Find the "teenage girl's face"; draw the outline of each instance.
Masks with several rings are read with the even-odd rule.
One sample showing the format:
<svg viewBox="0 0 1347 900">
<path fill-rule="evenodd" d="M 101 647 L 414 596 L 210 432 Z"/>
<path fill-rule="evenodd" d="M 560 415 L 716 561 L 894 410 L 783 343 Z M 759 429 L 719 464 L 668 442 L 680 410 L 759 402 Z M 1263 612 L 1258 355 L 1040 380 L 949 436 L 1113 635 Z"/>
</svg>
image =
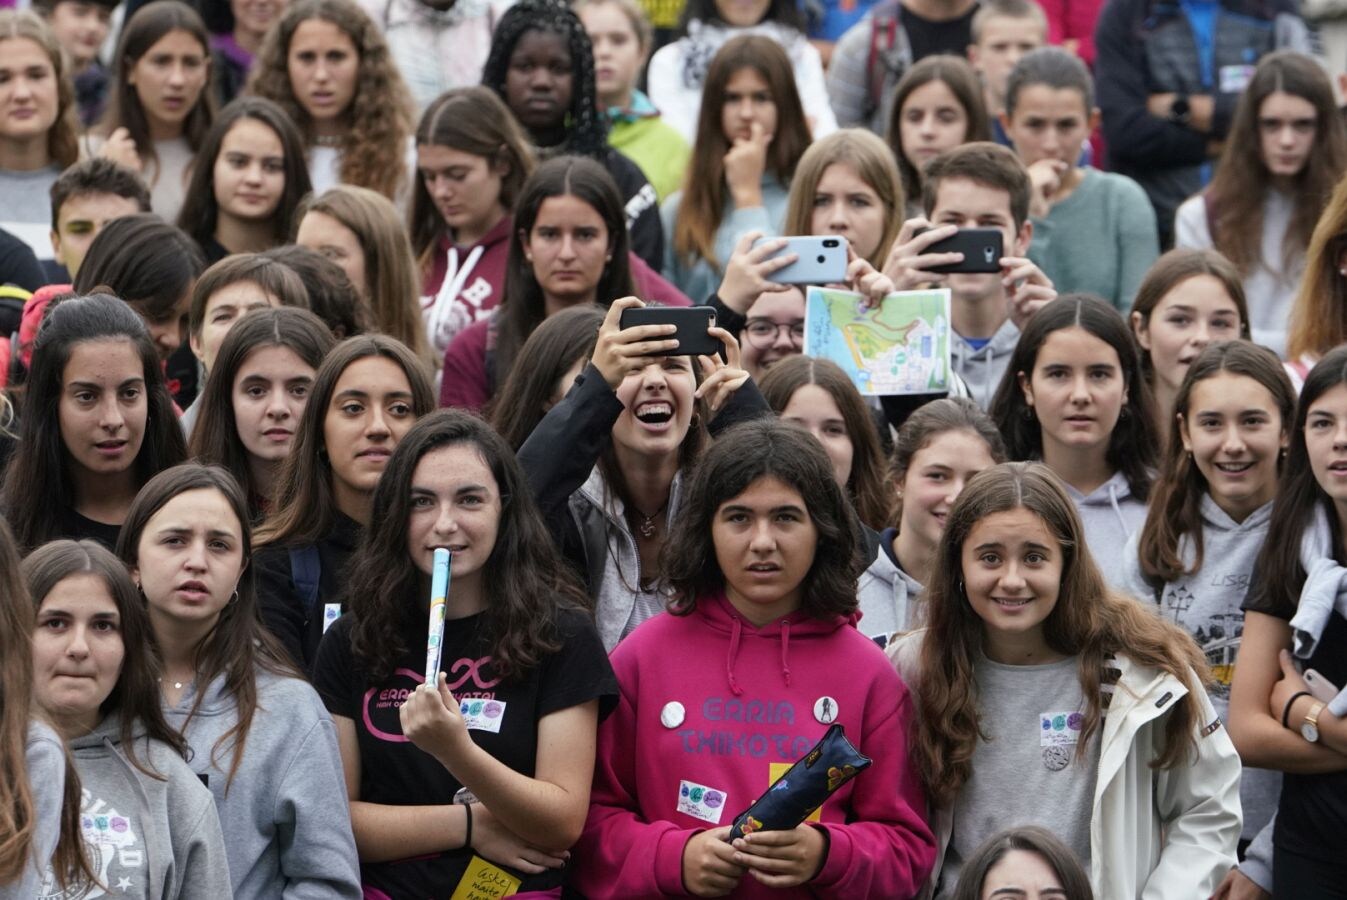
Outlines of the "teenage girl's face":
<svg viewBox="0 0 1347 900">
<path fill-rule="evenodd" d="M 191 335 L 191 348 L 208 372 L 213 366 L 220 347 L 228 333 L 242 316 L 254 310 L 279 307 L 280 300 L 264 290 L 256 282 L 242 281 L 228 285 L 212 294 L 206 302 L 199 334 Z"/>
<path fill-rule="evenodd" d="M 949 86 L 938 80 L 933 80 L 917 88 L 908 95 L 899 112 L 901 149 L 908 162 L 919 171 L 932 158 L 963 143 L 966 139 L 969 124 L 967 113 Z"/>
<path fill-rule="evenodd" d="M 640 456 L 664 458 L 677 453 L 688 431 L 695 408 L 694 395 L 696 384 L 691 358 L 686 356 L 670 356 L 645 359 L 636 362 L 617 388 L 616 395 L 625 408 L 612 428 L 612 438 L 615 446 Z"/>
<path fill-rule="evenodd" d="M 852 165 L 840 162 L 827 166 L 815 190 L 811 220 L 811 234 L 818 235 L 836 234 L 846 238 L 858 257 L 871 258 L 879 247 L 885 225 L 885 210 L 876 191 L 860 177 Z"/>
<path fill-rule="evenodd" d="M 1317 130 L 1317 113 L 1314 105 L 1304 98 L 1277 90 L 1262 101 L 1258 113 L 1261 156 L 1269 172 L 1274 176 L 1292 177 L 1298 174 L 1305 166 L 1313 149 Z"/>
<path fill-rule="evenodd" d="M 1019 373 L 1019 380 L 1027 403 L 1034 411 L 1040 426 L 1045 446 L 1053 443 L 1066 450 L 1090 450 L 1106 447 L 1127 399 L 1128 394 L 1118 354 L 1110 344 L 1077 326 L 1052 332 L 1039 349 L 1031 373 Z"/>
<path fill-rule="evenodd" d="M 1014 114 L 1003 120 L 1016 151 L 1025 166 L 1044 160 L 1056 160 L 1074 167 L 1093 126 L 1091 111 L 1087 109 L 1082 91 L 1074 88 L 1054 88 L 1045 84 L 1030 84 L 1019 90 Z"/>
<path fill-rule="evenodd" d="M 61 437 L 72 465 L 85 473 L 107 475 L 123 473 L 129 469 L 140 452 L 148 417 L 145 373 L 140 356 L 131 341 L 125 338 L 81 342 L 74 346 L 63 372 L 58 414 Z"/>
<path fill-rule="evenodd" d="M 817 550 L 818 534 L 803 498 L 797 490 L 772 476 L 765 476 L 753 482 L 739 495 L 721 504 L 715 513 L 711 529 L 717 562 L 725 580 L 727 597 L 738 612 L 751 622 L 760 625 L 793 612 L 801 606 L 801 585 L 813 565 Z"/>
<path fill-rule="evenodd" d="M 360 64 L 359 53 L 351 37 L 335 24 L 321 19 L 309 19 L 300 23 L 292 35 L 287 56 L 287 69 L 292 90 L 298 103 L 316 124 L 332 124 L 344 115 L 355 96 Z"/>
<path fill-rule="evenodd" d="M 593 302 L 597 288 L 611 256 L 609 231 L 601 215 L 589 203 L 573 195 L 548 197 L 540 206 L 532 229 L 521 237 L 524 242 L 524 253 L 545 296 L 562 306 Z"/>
<path fill-rule="evenodd" d="M 1076 900 L 1068 897 L 1054 869 L 1043 856 L 1035 852 L 1015 849 L 1009 851 L 989 869 L 984 879 L 979 896 L 982 900 Z"/>
<path fill-rule="evenodd" d="M 786 291 L 762 293 L 746 312 L 746 323 L 740 337 L 742 365 L 758 381 L 777 362 L 802 352 L 803 332 L 805 313 L 805 296 L 799 288 L 793 287 Z M 794 336 L 798 328 L 799 337 Z"/>
<path fill-rule="evenodd" d="M 331 464 L 334 490 L 338 497 L 371 494 L 394 449 L 415 421 L 411 386 L 405 373 L 397 363 L 383 356 L 370 356 L 353 361 L 337 379 L 324 421 L 323 444 Z"/>
<path fill-rule="evenodd" d="M 468 443 L 458 443 L 440 447 L 427 453 L 417 464 L 412 476 L 408 530 L 408 550 L 416 567 L 427 576 L 432 575 L 434 549 L 443 547 L 451 551 L 453 581 L 461 585 L 464 578 L 479 575 L 493 551 L 499 529 L 502 506 L 499 484 L 475 445 Z"/>
<path fill-rule="evenodd" d="M 914 453 L 907 469 L 897 487 L 903 504 L 898 532 L 916 537 L 927 546 L 937 546 L 945 527 L 949 511 L 968 480 L 981 471 L 995 464 L 986 442 L 974 432 L 964 429 L 939 432 Z"/>
<path fill-rule="evenodd" d="M 104 580 L 93 573 L 83 572 L 62 578 L 44 597 L 38 610 L 33 638 L 34 698 L 41 709 L 64 726 L 68 724 L 85 734 L 98 724 L 100 706 L 115 688 L 120 675 L 125 653 L 118 608 Z"/>
<path fill-rule="evenodd" d="M 765 18 L 771 5 L 771 0 L 715 0 L 716 13 L 724 22 L 732 27 L 748 27 L 758 24 Z"/>
<path fill-rule="evenodd" d="M 234 18 L 236 28 L 258 36 L 264 35 L 271 25 L 285 9 L 285 0 L 230 0 L 230 8 Z"/>
<path fill-rule="evenodd" d="M 635 86 L 644 59 L 639 39 L 631 20 L 617 3 L 600 2 L 585 5 L 578 14 L 592 42 L 595 67 L 596 89 L 602 104 L 612 106 L 624 101 Z"/>
<path fill-rule="evenodd" d="M 211 627 L 232 598 L 245 567 L 241 525 L 226 497 L 213 487 L 185 491 L 167 502 L 146 523 L 137 544 L 137 564 L 130 569 L 146 598 L 152 621 L 159 627 L 165 625 Z"/>
<path fill-rule="evenodd" d="M 102 4 L 80 0 L 69 0 L 53 5 L 46 17 L 53 34 L 62 48 L 70 57 L 73 68 L 78 71 L 95 59 L 110 30 L 111 8 Z"/>
<path fill-rule="evenodd" d="M 232 402 L 236 427 L 240 441 L 249 455 L 258 460 L 272 462 L 283 460 L 288 454 L 310 393 L 315 371 L 289 347 L 272 345 L 262 347 L 250 353 L 236 373 L 232 391 Z"/>
<path fill-rule="evenodd" d="M 736 70 L 726 82 L 722 110 L 722 130 L 726 140 L 732 143 L 736 140 L 749 138 L 752 134 L 752 126 L 755 122 L 761 126 L 769 140 L 776 132 L 778 121 L 778 110 L 770 86 L 764 77 L 754 68 L 747 67 Z"/>
<path fill-rule="evenodd" d="M 1207 483 L 1212 499 L 1225 511 L 1238 521 L 1274 498 L 1278 474 L 1278 460 L 1289 439 L 1277 405 L 1270 391 L 1253 378 L 1225 371 L 1196 383 L 1189 394 L 1189 415 L 1179 418 L 1183 445 Z"/>
<path fill-rule="evenodd" d="M 813 434 L 822 444 L 832 464 L 836 483 L 845 489 L 850 478 L 854 454 L 854 446 L 844 418 L 835 400 L 823 387 L 815 384 L 804 384 L 796 390 L 780 414 L 781 419 L 801 425 Z"/>
<path fill-rule="evenodd" d="M 366 258 L 359 239 L 355 232 L 333 217 L 319 211 L 310 211 L 304 215 L 296 234 L 296 244 L 315 250 L 339 266 L 347 276 L 363 301 L 370 302 L 370 292 L 366 274 Z"/>
<path fill-rule="evenodd" d="M 548 31 L 529 30 L 519 38 L 510 56 L 505 83 L 506 103 L 522 125 L 531 132 L 536 133 L 557 128 L 564 120 L 572 101 L 574 76 L 571 55 L 566 41 L 562 35 Z"/>
<path fill-rule="evenodd" d="M 445 224 L 462 244 L 486 234 L 506 213 L 500 198 L 503 178 L 508 172 L 508 164 L 494 164 L 490 159 L 443 145 L 417 144 L 418 171 L 426 190 Z"/>
<path fill-rule="evenodd" d="M 1202 274 L 1184 280 L 1173 287 L 1157 304 L 1146 319 L 1139 313 L 1132 313 L 1132 325 L 1140 346 L 1149 352 L 1156 380 L 1172 391 L 1177 391 L 1193 360 L 1211 342 L 1237 339 L 1240 335 L 1241 320 L 1238 308 L 1220 280 L 1210 275 Z"/>
<path fill-rule="evenodd" d="M 128 83 L 133 87 L 150 123 L 171 127 L 180 126 L 199 101 L 209 78 L 209 52 L 190 31 L 176 29 L 167 33 L 150 47 L 131 67 L 127 77 Z"/>
<path fill-rule="evenodd" d="M 1021 507 L 988 515 L 974 525 L 962 545 L 961 558 L 965 593 L 973 610 L 982 620 L 989 636 L 1014 636 L 1041 635 L 1043 625 L 1057 603 L 1063 568 L 1063 558 L 1060 545 L 1040 516 Z"/>
<path fill-rule="evenodd" d="M 57 78 L 52 62 L 46 51 L 34 41 L 26 38 L 7 38 L 0 41 L 0 138 L 19 140 L 43 138 L 56 122 L 59 107 Z"/>
<path fill-rule="evenodd" d="M 256 119 L 244 118 L 235 123 L 225 135 L 213 168 L 214 195 L 221 214 L 248 221 L 267 220 L 275 213 L 286 186 L 284 151 L 280 138 L 271 127 Z"/>
<path fill-rule="evenodd" d="M 1347 517 L 1347 384 L 1340 383 L 1326 391 L 1310 404 L 1307 414 L 1304 435 L 1312 471 L 1319 485 L 1334 503 L 1341 522 Z"/>
</svg>

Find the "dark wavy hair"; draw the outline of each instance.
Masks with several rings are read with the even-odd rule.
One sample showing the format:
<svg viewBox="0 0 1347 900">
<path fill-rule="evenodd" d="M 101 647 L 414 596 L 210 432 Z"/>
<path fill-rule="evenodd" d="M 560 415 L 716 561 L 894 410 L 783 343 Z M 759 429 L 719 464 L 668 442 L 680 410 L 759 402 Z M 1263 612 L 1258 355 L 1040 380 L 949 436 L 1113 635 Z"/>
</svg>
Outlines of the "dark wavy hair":
<svg viewBox="0 0 1347 900">
<path fill-rule="evenodd" d="M 592 355 L 605 314 L 601 307 L 581 306 L 562 310 L 544 320 L 531 334 L 520 352 L 520 358 L 529 360 L 529 364 L 514 367 L 502 388 L 489 405 L 488 416 L 490 423 L 512 448 L 517 451 L 542 419 L 554 393 L 557 382 L 576 362 Z"/>
<path fill-rule="evenodd" d="M 1089 551 L 1077 509 L 1056 474 L 1039 463 L 1003 463 L 977 473 L 959 495 L 948 517 L 925 596 L 927 627 L 920 649 L 920 672 L 915 693 L 917 712 L 910 751 L 934 806 L 950 807 L 972 772 L 972 759 L 982 739 L 975 667 L 983 652 L 985 625 L 964 592 L 963 548 L 976 524 L 997 513 L 1024 508 L 1039 518 L 1057 543 L 1063 560 L 1058 599 L 1042 625 L 1045 642 L 1056 653 L 1078 659 L 1078 679 L 1085 701 L 1085 719 L 1076 754 L 1087 754 L 1091 738 L 1102 725 L 1106 697 L 1101 689 L 1108 661 L 1119 653 L 1139 665 L 1171 674 L 1189 691 L 1172 709 L 1164 726 L 1164 743 L 1151 767 L 1159 769 L 1187 765 L 1202 718 L 1202 693 L 1209 674 L 1204 656 L 1189 635 L 1131 597 L 1109 591 Z"/>
<path fill-rule="evenodd" d="M 1114 471 L 1122 471 L 1133 496 L 1144 501 L 1149 495 L 1159 446 L 1149 382 L 1142 375 L 1138 349 L 1126 324 L 1111 305 L 1096 297 L 1084 294 L 1069 294 L 1051 301 L 1032 316 L 1016 344 L 1009 365 L 993 398 L 989 412 L 1005 439 L 1009 459 L 1020 461 L 1040 458 L 1043 451 L 1042 431 L 1036 414 L 1026 401 L 1019 377 L 1031 378 L 1040 349 L 1052 333 L 1077 327 L 1108 344 L 1117 354 L 1128 399 L 1112 430 L 1105 458 Z"/>
<path fill-rule="evenodd" d="M 1063 900 L 1093 900 L 1094 896 L 1087 873 L 1069 848 L 1054 834 L 1046 828 L 1029 825 L 1003 831 L 990 837 L 971 853 L 961 867 L 953 900 L 981 900 L 988 873 L 1012 851 L 1020 851 L 1036 855 L 1046 862 L 1053 871 L 1065 893 Z"/>
<path fill-rule="evenodd" d="M 298 275 L 308 296 L 308 308 L 327 324 L 336 339 L 340 340 L 369 332 L 374 329 L 372 309 L 360 299 L 358 292 L 340 267 L 317 251 L 297 245 L 290 244 L 270 249 L 260 254 L 262 258 L 282 263 Z"/>
<path fill-rule="evenodd" d="M 525 244 L 535 225 L 543 203 L 552 197 L 573 196 L 590 206 L 603 220 L 608 232 L 610 260 L 605 266 L 596 289 L 596 302 L 605 308 L 617 299 L 634 293 L 629 258 L 629 239 L 621 194 L 611 175 L 600 165 L 592 160 L 574 156 L 555 157 L 540 165 L 525 183 L 515 214 L 513 233 L 510 240 L 504 286 L 504 298 L 497 321 L 498 329 L 493 372 L 488 373 L 493 386 L 506 380 L 525 342 L 546 316 L 543 292 L 525 252 Z"/>
<path fill-rule="evenodd" d="M 718 562 L 711 528 L 719 508 L 763 478 L 774 478 L 799 493 L 819 536 L 814 561 L 803 582 L 801 611 L 818 618 L 852 614 L 857 608 L 857 580 L 864 566 L 858 551 L 858 524 L 849 502 L 834 477 L 831 463 L 819 441 L 798 425 L 767 418 L 739 424 L 724 432 L 708 450 L 687 483 L 679 513 L 661 555 L 661 570 L 675 593 L 668 610 L 680 616 L 691 612 L 699 598 L 724 589 L 725 579 Z"/>
<path fill-rule="evenodd" d="M 499 96 L 490 89 L 479 85 L 452 89 L 442 94 L 427 107 L 416 130 L 416 146 L 442 146 L 483 158 L 489 167 L 504 166 L 498 202 L 509 212 L 513 210 L 526 180 L 534 168 L 533 155 L 523 131 Z M 424 178 L 417 176 L 413 187 L 408 230 L 414 254 L 423 268 L 429 267 L 439 239 L 446 231 L 445 223 L 426 186 Z"/>
<path fill-rule="evenodd" d="M 58 510 L 77 503 L 59 420 L 59 405 L 64 385 L 64 371 L 75 347 L 85 342 L 128 342 L 142 362 L 147 404 L 145 430 L 140 450 L 132 464 L 137 486 L 143 485 L 159 472 L 186 459 L 185 441 L 165 382 L 161 363 L 143 321 L 125 303 L 110 295 L 96 294 L 59 301 L 50 307 L 35 339 L 30 374 L 22 397 L 19 438 L 16 451 L 6 473 L 4 496 L 5 512 L 23 554 L 61 535 L 57 523 Z"/>
<path fill-rule="evenodd" d="M 1192 392 L 1199 383 L 1224 373 L 1248 377 L 1269 391 L 1278 413 L 1281 432 L 1287 433 L 1295 413 L 1296 393 L 1283 365 L 1271 350 L 1245 341 L 1228 341 L 1208 345 L 1192 362 L 1176 396 L 1169 440 L 1137 549 L 1141 574 L 1155 591 L 1157 600 L 1165 584 L 1200 571 L 1204 558 L 1204 528 L 1200 508 L 1201 498 L 1210 487 L 1183 443 L 1180 419 L 1185 421 L 1190 432 L 1198 426 L 1190 420 Z M 1192 563 L 1186 565 L 1180 552 L 1181 539 L 1187 540 L 1193 551 Z M 1279 474 L 1285 459 L 1278 457 L 1277 465 Z"/>
<path fill-rule="evenodd" d="M 194 650 L 198 683 L 207 685 L 223 674 L 227 693 L 232 695 L 237 707 L 237 723 L 217 740 L 211 751 L 212 766 L 226 749 L 232 749 L 232 760 L 227 771 L 226 792 L 241 763 L 254 714 L 258 708 L 257 675 L 259 671 L 290 677 L 302 677 L 289 661 L 288 654 L 261 623 L 251 563 L 252 545 L 247 505 L 242 490 L 232 476 L 220 466 L 186 463 L 160 472 L 141 489 L 129 512 L 118 539 L 117 555 L 128 569 L 135 570 L 139 564 L 140 539 L 150 519 L 177 496 L 193 490 L 217 491 L 227 502 L 238 523 L 242 550 L 241 571 L 235 597 L 221 612 L 215 626 Z M 199 691 L 183 726 L 183 733 L 199 709 L 207 691 Z"/>
<path fill-rule="evenodd" d="M 109 289 L 151 321 L 159 320 L 173 313 L 206 267 L 199 247 L 183 232 L 151 212 L 113 219 L 102 228 L 92 242 L 75 278 L 74 289 L 79 294 L 94 293 L 98 288 Z"/>
<path fill-rule="evenodd" d="M 427 454 L 448 446 L 469 445 L 492 472 L 499 490 L 501 506 L 496 541 L 483 568 L 483 590 L 486 600 L 484 637 L 491 647 L 493 667 L 502 678 L 519 680 L 560 647 L 554 618 L 560 609 L 588 609 L 588 601 L 558 553 L 536 507 L 530 487 L 510 447 L 479 417 L 457 410 L 439 410 L 420 419 L 401 440 L 392 455 L 374 493 L 370 522 L 352 559 L 347 593 L 354 622 L 351 634 L 352 651 L 374 684 L 390 675 L 398 659 L 424 638 L 429 582 L 409 557 L 407 539 L 412 481 L 416 467 Z"/>
<path fill-rule="evenodd" d="M 294 546 L 312 543 L 332 532 L 338 511 L 332 485 L 332 471 L 324 436 L 324 428 L 335 389 L 345 369 L 358 360 L 373 357 L 389 359 L 403 371 L 411 390 L 411 404 L 414 416 L 423 416 L 435 408 L 436 402 L 430 375 L 416 356 L 402 343 L 384 335 L 368 334 L 347 338 L 327 354 L 318 370 L 289 455 L 278 478 L 272 513 L 257 531 L 258 545 Z"/>
<path fill-rule="evenodd" d="M 1347 344 L 1329 351 L 1310 371 L 1301 390 L 1285 462 L 1282 468 L 1267 535 L 1257 558 L 1247 604 L 1249 608 L 1276 611 L 1271 614 L 1289 619 L 1295 614 L 1307 574 L 1300 557 L 1301 540 L 1306 528 L 1311 526 L 1316 510 L 1324 510 L 1331 530 L 1333 551 L 1339 563 L 1343 563 L 1343 530 L 1333 502 L 1315 477 L 1309 458 L 1305 435 L 1309 409 L 1327 392 L 1341 385 L 1347 385 Z"/>
<path fill-rule="evenodd" d="M 269 128 L 281 143 L 285 186 L 271 217 L 271 237 L 275 246 L 288 241 L 295 224 L 295 210 L 301 199 L 312 191 L 302 136 L 288 115 L 276 104 L 262 97 L 243 96 L 225 106 L 205 136 L 194 160 L 183 204 L 176 224 L 203 247 L 214 238 L 219 214 L 214 182 L 214 169 L 225 138 L 235 125 L 244 120 L 256 121 Z"/>
<path fill-rule="evenodd" d="M 507 10 L 496 25 L 488 58 L 484 66 L 481 84 L 491 89 L 508 105 L 505 83 L 511 57 L 521 37 L 532 30 L 559 35 L 567 44 L 573 73 L 571 103 L 564 120 L 567 137 L 561 145 L 551 149 L 555 152 L 583 156 L 598 160 L 604 159 L 608 154 L 606 118 L 599 110 L 595 78 L 592 46 L 588 34 L 578 17 L 565 0 L 519 0 Z"/>
<path fill-rule="evenodd" d="M 193 430 L 190 451 L 192 458 L 202 463 L 218 464 L 235 476 L 253 512 L 262 512 L 272 499 L 255 480 L 249 454 L 239 436 L 233 401 L 234 386 L 240 370 L 255 351 L 270 347 L 286 347 L 316 371 L 335 342 L 325 324 L 308 310 L 286 307 L 255 310 L 240 318 L 226 334 L 202 392 L 197 422 Z"/>
<path fill-rule="evenodd" d="M 195 9 L 179 0 L 155 0 L 136 10 L 123 27 L 113 61 L 108 110 L 97 126 L 97 132 L 105 136 L 122 127 L 126 128 L 142 161 L 158 165 L 150 124 L 135 87 L 128 79 L 133 68 L 160 40 L 173 31 L 183 31 L 195 38 L 200 45 L 208 76 L 196 103 L 183 121 L 183 136 L 194 154 L 199 151 L 215 116 L 211 46 L 206 26 Z"/>
<path fill-rule="evenodd" d="M 102 717 L 116 713 L 120 723 L 121 751 L 134 766 L 151 777 L 163 779 L 148 763 L 139 760 L 136 749 L 137 739 L 141 733 L 168 746 L 185 759 L 189 750 L 183 737 L 167 723 L 160 700 L 160 662 L 154 650 L 154 637 L 147 610 L 125 566 L 111 551 L 95 541 L 62 539 L 42 545 L 24 559 L 21 569 L 35 612 L 39 612 L 46 597 L 62 580 L 79 575 L 93 575 L 104 584 L 117 609 L 124 656 L 116 684 L 98 709 Z"/>
<path fill-rule="evenodd" d="M 797 354 L 784 359 L 772 366 L 762 380 L 760 387 L 763 397 L 778 416 L 782 415 L 797 391 L 811 384 L 825 391 L 837 405 L 853 448 L 853 457 L 846 488 L 862 523 L 874 529 L 884 528 L 887 523 L 891 505 L 892 487 L 886 483 L 884 456 L 875 422 L 858 391 L 846 373 L 832 361 Z"/>
</svg>

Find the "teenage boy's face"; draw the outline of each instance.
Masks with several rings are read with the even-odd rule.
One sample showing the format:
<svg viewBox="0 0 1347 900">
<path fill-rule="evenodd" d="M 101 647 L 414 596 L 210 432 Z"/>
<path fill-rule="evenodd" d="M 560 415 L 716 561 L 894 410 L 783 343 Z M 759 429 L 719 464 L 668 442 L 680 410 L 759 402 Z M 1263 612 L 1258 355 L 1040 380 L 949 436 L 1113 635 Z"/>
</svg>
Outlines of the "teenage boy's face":
<svg viewBox="0 0 1347 900">
<path fill-rule="evenodd" d="M 1013 116 L 1002 115 L 1002 123 L 1022 161 L 1028 166 L 1045 159 L 1062 161 L 1074 167 L 1079 158 L 1081 150 L 1095 123 L 1093 111 L 1087 109 L 1082 92 L 1071 88 L 1057 89 L 1044 84 L 1032 84 L 1019 90 Z"/>
<path fill-rule="evenodd" d="M 60 207 L 56 227 L 51 234 L 54 256 L 68 271 L 72 279 L 76 276 L 93 240 L 106 224 L 113 219 L 137 214 L 141 211 L 137 200 L 110 193 L 93 193 L 69 197 Z"/>
<path fill-rule="evenodd" d="M 940 181 L 934 207 L 928 217 L 934 227 L 954 225 L 960 228 L 980 228 L 997 229 L 1002 233 L 1005 256 L 1023 256 L 1029 247 L 1032 225 L 1027 221 L 1017 229 L 1012 212 L 1009 192 L 965 178 L 947 178 Z M 986 297 L 1004 295 L 1000 272 L 983 274 L 950 274 L 947 283 L 956 298 L 974 300 Z"/>
<path fill-rule="evenodd" d="M 998 109 L 1004 99 L 1007 80 L 1015 66 L 1024 55 L 1044 45 L 1046 36 L 1041 25 L 1032 19 L 1001 17 L 988 18 L 984 24 L 980 41 L 970 46 L 968 55 L 972 64 L 981 76 L 989 94 L 995 100 Z"/>
<path fill-rule="evenodd" d="M 76 0 L 65 0 L 56 4 L 50 14 L 48 22 L 60 45 L 70 57 L 75 69 L 81 69 L 95 59 L 99 49 L 108 35 L 112 10 L 110 6 Z"/>
</svg>

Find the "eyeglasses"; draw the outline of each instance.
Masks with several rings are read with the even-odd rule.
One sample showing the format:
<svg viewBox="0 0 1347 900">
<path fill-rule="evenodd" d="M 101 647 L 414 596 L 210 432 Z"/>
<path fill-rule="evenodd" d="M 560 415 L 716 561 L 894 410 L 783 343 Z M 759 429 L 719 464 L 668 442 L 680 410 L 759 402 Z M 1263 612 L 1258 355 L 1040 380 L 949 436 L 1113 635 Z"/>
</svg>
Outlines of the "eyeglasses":
<svg viewBox="0 0 1347 900">
<path fill-rule="evenodd" d="M 746 323 L 743 334 L 747 342 L 756 349 L 763 350 L 769 349 L 777 343 L 780 335 L 784 332 L 795 349 L 802 348 L 805 329 L 803 320 L 796 320 L 786 323 L 778 323 L 766 318 L 753 318 Z"/>
</svg>

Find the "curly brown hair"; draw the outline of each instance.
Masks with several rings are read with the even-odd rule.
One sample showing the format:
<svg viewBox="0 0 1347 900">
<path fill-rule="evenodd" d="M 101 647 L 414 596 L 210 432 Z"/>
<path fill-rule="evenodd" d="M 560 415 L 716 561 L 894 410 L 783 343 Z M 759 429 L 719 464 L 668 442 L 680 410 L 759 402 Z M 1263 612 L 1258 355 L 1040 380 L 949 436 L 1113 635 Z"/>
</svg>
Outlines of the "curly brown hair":
<svg viewBox="0 0 1347 900">
<path fill-rule="evenodd" d="M 300 0 L 286 8 L 283 14 L 268 32 L 257 55 L 247 92 L 275 101 L 300 128 L 310 147 L 316 139 L 312 119 L 295 97 L 288 70 L 289 46 L 300 23 L 316 18 L 336 26 L 350 38 L 359 56 L 359 72 L 352 102 L 344 115 L 348 127 L 340 141 L 340 182 L 366 187 L 393 199 L 407 184 L 406 155 L 415 124 L 413 100 L 392 58 L 381 30 L 352 0 Z"/>
<path fill-rule="evenodd" d="M 978 473 L 967 484 L 949 514 L 932 577 L 926 589 L 927 629 L 921 648 L 916 694 L 919 724 L 913 735 L 911 748 L 933 804 L 949 808 L 972 773 L 972 759 L 982 738 L 975 663 L 982 651 L 985 627 L 964 593 L 962 547 L 975 526 L 993 513 L 1025 508 L 1040 518 L 1061 547 L 1063 565 L 1058 600 L 1042 625 L 1046 642 L 1056 653 L 1077 658 L 1080 684 L 1086 701 L 1085 721 L 1076 753 L 1084 754 L 1102 723 L 1104 703 L 1101 687 L 1107 660 L 1120 654 L 1139 665 L 1154 668 L 1176 677 L 1190 692 L 1172 709 L 1164 728 L 1164 745 L 1153 766 L 1170 769 L 1187 763 L 1202 716 L 1201 693 L 1209 676 L 1204 655 L 1188 634 L 1130 597 L 1110 592 L 1091 556 L 1075 506 L 1052 471 L 1039 463 L 1003 463 Z"/>
</svg>

